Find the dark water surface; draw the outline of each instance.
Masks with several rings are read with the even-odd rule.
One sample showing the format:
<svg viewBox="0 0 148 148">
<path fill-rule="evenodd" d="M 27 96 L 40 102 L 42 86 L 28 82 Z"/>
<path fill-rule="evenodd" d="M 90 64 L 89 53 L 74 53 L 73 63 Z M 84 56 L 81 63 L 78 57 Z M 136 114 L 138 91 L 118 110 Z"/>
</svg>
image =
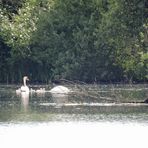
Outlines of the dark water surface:
<svg viewBox="0 0 148 148">
<path fill-rule="evenodd" d="M 108 121 L 115 122 L 113 121 L 130 122 L 141 122 L 148 123 L 148 105 L 140 103 L 128 103 L 131 102 L 139 102 L 145 100 L 148 96 L 148 85 L 144 85 L 132 85 L 134 86 L 126 85 L 83 85 L 75 86 L 69 85 L 68 87 L 73 91 L 69 95 L 57 94 L 52 95 L 52 94 L 48 92 L 42 93 L 37 93 L 33 92 L 28 95 L 24 94 L 17 95 L 15 91 L 17 88 L 17 86 L 0 86 L 0 122 L 43 122 L 62 121 L 66 122 L 77 121 L 87 121 L 85 122 L 94 121 Z M 43 87 L 49 90 L 49 86 L 30 86 L 31 88 L 36 89 Z"/>
<path fill-rule="evenodd" d="M 70 85 L 66 86 L 73 91 L 68 95 L 55 94 L 53 95 L 48 92 L 42 93 L 37 93 L 33 92 L 29 94 L 22 93 L 17 95 L 15 91 L 18 87 L 14 85 L 8 86 L 0 85 L 0 148 L 25 148 L 29 147 L 38 148 L 78 148 L 76 147 L 85 148 L 129 148 L 147 148 L 148 118 L 148 105 L 143 103 L 128 103 L 131 102 L 140 102 L 148 97 L 148 85 L 143 85 L 82 85 L 76 86 Z M 51 86 L 29 86 L 35 89 L 45 87 L 48 91 Z"/>
</svg>

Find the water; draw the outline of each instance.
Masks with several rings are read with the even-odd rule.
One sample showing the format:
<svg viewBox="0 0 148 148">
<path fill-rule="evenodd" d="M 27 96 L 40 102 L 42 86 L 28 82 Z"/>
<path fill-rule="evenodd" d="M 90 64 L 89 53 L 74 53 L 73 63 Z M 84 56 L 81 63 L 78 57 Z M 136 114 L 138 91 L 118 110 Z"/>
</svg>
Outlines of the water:
<svg viewBox="0 0 148 148">
<path fill-rule="evenodd" d="M 32 93 L 28 94 L 16 95 L 15 90 L 18 86 L 0 86 L 0 147 L 5 148 L 16 147 L 14 148 L 31 147 L 39 148 L 42 147 L 55 147 L 53 148 L 62 147 L 68 148 L 71 147 L 88 147 L 92 148 L 105 147 L 112 147 L 117 148 L 128 147 L 143 148 L 147 147 L 148 119 L 148 105 L 141 103 L 128 103 L 131 102 L 140 102 L 148 97 L 148 85 L 143 85 L 90 85 L 68 86 L 73 91 L 68 95 L 52 95 L 48 92 L 42 94 Z M 42 87 L 49 89 L 49 86 L 29 86 L 35 89 Z"/>
</svg>

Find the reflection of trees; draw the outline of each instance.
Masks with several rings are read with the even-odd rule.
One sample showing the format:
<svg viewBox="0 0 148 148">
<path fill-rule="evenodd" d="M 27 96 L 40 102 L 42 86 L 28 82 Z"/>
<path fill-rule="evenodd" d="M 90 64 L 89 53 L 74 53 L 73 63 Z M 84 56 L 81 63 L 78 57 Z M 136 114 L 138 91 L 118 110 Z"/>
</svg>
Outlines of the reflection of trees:
<svg viewBox="0 0 148 148">
<path fill-rule="evenodd" d="M 117 90 L 116 95 L 118 98 L 119 99 L 123 101 L 123 100 L 126 101 L 142 101 L 146 99 L 146 91 L 144 90 L 138 90 L 134 89 L 136 90 L 124 90 L 118 91 Z"/>
</svg>

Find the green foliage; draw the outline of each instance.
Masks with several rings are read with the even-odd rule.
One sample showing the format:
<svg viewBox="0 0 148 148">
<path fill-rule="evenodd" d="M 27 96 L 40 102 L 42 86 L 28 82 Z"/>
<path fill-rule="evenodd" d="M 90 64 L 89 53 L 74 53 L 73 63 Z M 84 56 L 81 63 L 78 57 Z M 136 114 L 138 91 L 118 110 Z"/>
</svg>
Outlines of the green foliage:
<svg viewBox="0 0 148 148">
<path fill-rule="evenodd" d="M 36 15 L 35 15 L 31 13 L 35 13 L 33 7 L 34 4 L 33 4 L 28 1 L 24 5 L 19 11 L 18 9 L 18 14 L 12 16 L 11 19 L 11 20 L 7 17 L 5 16 L 3 17 L 1 27 L 1 31 L 5 39 L 7 44 L 12 47 L 12 54 L 16 54 L 17 51 L 17 54 L 23 57 L 30 54 L 29 53 L 27 46 L 29 45 L 29 42 L 32 34 L 36 29 L 36 25 L 37 19 L 38 19 Z M 25 48 L 25 50 L 22 49 Z"/>
<path fill-rule="evenodd" d="M 11 13 L 17 13 L 18 9 L 22 7 L 22 6 L 25 1 L 26 0 L 1 0 L 0 3 L 1 4 L 3 8 L 7 10 L 7 15 L 8 13 L 10 18 L 11 17 Z"/>
<path fill-rule="evenodd" d="M 64 78 L 72 80 L 79 80 L 87 82 L 112 81 L 135 80 L 140 81 L 144 81 L 148 79 L 148 53 L 147 44 L 148 39 L 147 36 L 148 32 L 147 19 L 147 3 L 143 0 L 142 1 L 136 0 L 122 0 L 124 1 L 116 0 L 54 0 L 33 0 L 9 1 L 3 0 L 0 9 L 0 50 L 1 55 L 0 56 L 5 55 L 0 64 L 1 71 L 2 71 L 0 75 L 4 75 L 6 67 L 8 67 L 8 73 L 11 72 L 9 78 L 12 82 L 16 79 L 21 79 L 24 74 L 30 75 L 35 81 L 39 80 L 43 82 L 53 79 L 57 79 Z"/>
<path fill-rule="evenodd" d="M 146 28 L 144 30 L 144 26 L 148 19 L 144 17 L 146 9 L 145 8 L 145 2 L 143 1 L 134 0 L 130 1 L 124 0 L 123 3 L 118 3 L 120 4 L 115 14 L 118 14 L 115 16 L 117 17 L 113 16 L 114 23 L 111 25 L 113 29 L 116 33 L 115 32 L 114 40 L 116 44 L 116 62 L 115 60 L 116 65 L 117 65 L 121 66 L 124 71 L 124 76 L 126 79 L 133 80 L 146 80 L 147 74 L 146 61 L 145 59 L 142 63 L 141 54 L 140 53 L 146 54 L 148 52 L 146 40 L 147 33 Z"/>
<path fill-rule="evenodd" d="M 39 0 L 26 0 L 24 4 L 23 2 L 21 9 L 18 9 L 16 14 L 12 13 L 11 12 L 11 17 L 8 16 L 10 16 L 9 11 L 8 11 L 2 7 L 0 10 L 1 26 L 0 34 L 3 38 L 6 45 L 7 44 L 10 48 L 11 46 L 11 52 L 10 50 L 11 55 L 10 64 L 11 62 L 10 68 L 11 66 L 12 73 L 11 74 L 13 78 L 16 74 L 16 79 L 21 79 L 24 74 L 29 72 L 30 71 L 29 68 L 25 68 L 27 67 L 31 67 L 32 69 L 31 63 L 32 65 L 32 60 L 30 46 L 30 42 L 32 34 L 36 31 L 36 24 L 38 20 L 38 17 L 41 12 L 42 11 L 46 11 L 44 10 L 48 9 L 48 3 L 46 3 L 46 7 L 44 7 L 45 1 L 41 5 L 41 1 Z M 17 65 L 17 70 L 16 68 Z"/>
<path fill-rule="evenodd" d="M 107 37 L 108 34 L 104 25 L 107 25 L 107 15 L 108 11 L 106 10 L 105 5 L 102 1 L 81 1 L 77 0 L 73 1 L 63 0 L 65 1 L 54 1 L 54 7 L 50 10 L 48 15 L 43 15 L 39 21 L 39 27 L 36 33 L 33 46 L 35 48 L 34 51 L 38 48 L 37 52 L 44 52 L 49 55 L 46 57 L 50 59 L 50 65 L 52 65 L 53 76 L 56 78 L 79 79 L 80 80 L 89 82 L 102 80 L 107 81 L 111 79 L 116 79 L 114 74 L 116 74 L 111 70 L 117 71 L 113 65 L 111 57 L 112 51 L 112 45 L 108 45 L 109 40 Z M 45 56 L 44 59 L 47 60 Z"/>
</svg>

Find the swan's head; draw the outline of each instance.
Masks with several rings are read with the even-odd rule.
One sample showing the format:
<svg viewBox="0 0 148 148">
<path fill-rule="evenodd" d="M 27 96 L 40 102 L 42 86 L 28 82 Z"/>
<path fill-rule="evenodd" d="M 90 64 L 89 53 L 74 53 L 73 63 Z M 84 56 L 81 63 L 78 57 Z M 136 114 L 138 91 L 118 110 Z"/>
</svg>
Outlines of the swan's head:
<svg viewBox="0 0 148 148">
<path fill-rule="evenodd" d="M 29 81 L 29 80 L 28 76 L 24 76 L 23 79 L 25 81 Z"/>
</svg>

